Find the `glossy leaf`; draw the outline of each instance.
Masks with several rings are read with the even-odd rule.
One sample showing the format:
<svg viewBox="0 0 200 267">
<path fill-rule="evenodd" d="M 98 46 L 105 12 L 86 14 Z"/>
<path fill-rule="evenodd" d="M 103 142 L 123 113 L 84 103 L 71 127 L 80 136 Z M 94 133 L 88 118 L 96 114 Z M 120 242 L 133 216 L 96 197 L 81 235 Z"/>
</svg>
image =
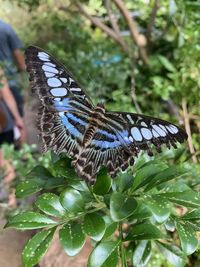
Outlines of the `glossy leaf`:
<svg viewBox="0 0 200 267">
<path fill-rule="evenodd" d="M 35 229 L 52 226 L 57 224 L 57 222 L 39 213 L 33 212 L 22 212 L 24 213 L 20 213 L 10 218 L 8 223 L 7 223 L 5 227 L 13 227 L 17 229 Z"/>
<path fill-rule="evenodd" d="M 150 259 L 151 255 L 151 242 L 146 240 L 144 240 L 139 242 L 133 253 L 133 259 L 132 257 L 133 265 L 134 266 L 141 267 L 145 267 Z"/>
<path fill-rule="evenodd" d="M 199 208 L 200 206 L 200 197 L 199 193 L 196 192 L 191 190 L 186 190 L 188 191 L 178 192 L 172 192 L 160 194 L 157 194 L 157 196 L 160 196 L 168 198 L 170 201 L 183 206 L 188 207 Z"/>
<path fill-rule="evenodd" d="M 161 231 L 155 226 L 149 223 L 141 223 L 143 224 L 134 225 L 133 227 L 127 236 L 125 240 L 146 240 L 157 239 L 161 239 L 165 238 L 165 237 Z"/>
<path fill-rule="evenodd" d="M 177 246 L 170 244 L 164 243 L 157 241 L 156 240 L 156 244 L 161 252 L 172 265 L 173 263 L 173 266 L 180 267 L 184 267 L 185 265 L 185 259 L 184 254 Z"/>
<path fill-rule="evenodd" d="M 103 238 L 104 240 L 110 238 L 113 234 L 115 231 L 117 227 L 117 222 L 114 222 L 111 218 L 110 216 L 105 216 L 103 217 L 105 222 L 106 228 Z"/>
<path fill-rule="evenodd" d="M 146 185 L 151 181 L 153 177 L 159 173 L 164 169 L 168 166 L 167 165 L 163 163 L 158 163 L 160 164 L 154 164 L 145 166 L 138 170 L 136 174 L 135 178 L 133 182 L 133 185 L 131 189 L 132 191 L 136 190 L 141 187 Z"/>
<path fill-rule="evenodd" d="M 171 166 L 163 170 L 155 176 L 152 179 L 147 186 L 146 185 L 145 191 L 147 191 L 161 184 L 171 180 L 178 177 L 186 172 L 183 169 L 179 168 L 176 166 Z"/>
<path fill-rule="evenodd" d="M 82 196 L 80 192 L 79 191 L 72 188 L 68 188 L 62 192 L 60 196 L 60 201 L 62 205 L 67 211 L 75 213 L 82 212 L 84 208 L 84 201 Z"/>
<path fill-rule="evenodd" d="M 66 211 L 62 206 L 59 200 L 59 197 L 56 195 L 52 193 L 46 193 L 38 197 L 35 203 L 37 207 L 45 213 L 52 216 L 58 217 L 62 217 L 66 212 Z"/>
<path fill-rule="evenodd" d="M 176 222 L 176 226 L 181 243 L 182 248 L 184 252 L 188 255 L 192 254 L 197 249 L 198 243 L 198 242 L 195 230 L 193 230 L 193 229 L 187 222 L 183 224 L 183 223 Z"/>
<path fill-rule="evenodd" d="M 111 217 L 113 220 L 114 221 L 120 221 L 130 216 L 136 210 L 137 206 L 137 202 L 134 197 L 129 197 L 124 194 L 116 192 L 115 192 L 111 195 L 110 204 L 110 211 Z"/>
<path fill-rule="evenodd" d="M 144 198 L 144 202 L 147 207 L 149 208 L 153 215 L 155 219 L 158 223 L 162 223 L 168 219 L 170 215 L 169 203 L 168 199 L 162 197 L 160 196 L 152 195 Z"/>
<path fill-rule="evenodd" d="M 90 236 L 90 237 L 96 241 L 100 241 L 102 238 L 105 232 L 105 223 L 104 219 L 100 215 L 93 213 L 89 214 L 86 214 L 84 218 L 83 228 L 85 233 Z"/>
<path fill-rule="evenodd" d="M 82 230 L 82 226 L 80 224 L 76 223 L 77 224 L 67 223 L 69 224 L 65 224 L 61 230 L 60 228 L 59 234 L 59 238 L 62 245 L 66 253 L 70 256 L 74 256 L 80 252 L 80 251 L 83 247 L 85 243 L 85 235 Z"/>
<path fill-rule="evenodd" d="M 45 168 L 41 166 L 36 166 L 31 172 L 27 174 L 27 180 L 20 183 L 19 184 L 16 189 L 16 194 L 17 198 L 23 198 L 32 194 L 38 192 L 43 189 L 51 189 L 62 185 L 66 183 L 65 179 L 63 178 L 59 178 L 52 176 L 52 174 Z"/>
<path fill-rule="evenodd" d="M 60 177 L 70 178 L 74 179 L 78 179 L 78 177 L 71 165 L 71 159 L 67 157 L 62 157 L 64 158 L 61 158 L 52 165 L 52 169 L 55 176 Z"/>
<path fill-rule="evenodd" d="M 138 201 L 138 205 L 135 211 L 134 212 L 131 216 L 132 219 L 146 219 L 152 216 L 152 213 L 151 212 L 146 205 L 145 205 L 143 200 L 139 202 Z"/>
<path fill-rule="evenodd" d="M 111 178 L 109 177 L 107 173 L 107 169 L 105 168 L 103 168 L 99 173 L 97 176 L 97 178 L 96 182 L 93 187 L 93 192 L 97 195 L 105 195 L 110 190 L 112 182 Z"/>
<path fill-rule="evenodd" d="M 196 220 L 200 220 L 200 209 L 196 209 L 198 210 L 194 210 L 185 214 L 185 215 L 181 217 L 181 219 L 186 220 L 192 220 L 192 221 Z"/>
<path fill-rule="evenodd" d="M 94 248 L 94 249 L 90 255 L 89 258 L 87 267 L 105 267 L 109 266 L 116 267 L 118 266 L 118 251 L 119 241 L 113 242 L 114 241 L 109 241 L 107 242 L 102 242 Z"/>
<path fill-rule="evenodd" d="M 134 178 L 133 179 L 133 175 L 126 172 L 124 173 L 119 173 L 117 177 L 113 180 L 113 186 L 112 186 L 115 191 L 123 192 L 127 190 L 132 186 Z"/>
<path fill-rule="evenodd" d="M 38 263 L 42 257 L 46 252 L 53 238 L 54 233 L 56 229 L 57 228 L 53 228 L 51 229 L 42 231 L 36 234 L 30 239 L 26 245 L 23 250 L 22 255 L 23 266 L 26 267 L 31 267 Z"/>
</svg>

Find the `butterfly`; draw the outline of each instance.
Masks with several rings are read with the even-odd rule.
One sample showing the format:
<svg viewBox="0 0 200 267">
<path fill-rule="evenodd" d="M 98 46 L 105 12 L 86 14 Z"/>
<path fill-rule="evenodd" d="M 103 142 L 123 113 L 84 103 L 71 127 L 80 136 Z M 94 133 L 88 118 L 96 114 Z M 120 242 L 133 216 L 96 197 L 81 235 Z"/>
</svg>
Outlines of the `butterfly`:
<svg viewBox="0 0 200 267">
<path fill-rule="evenodd" d="M 69 73 L 66 68 L 49 54 L 43 50 L 34 46 L 29 46 L 25 52 L 27 69 L 32 89 L 32 91 L 38 95 L 40 104 L 38 126 L 45 152 L 50 149 L 57 153 L 65 152 L 73 159 L 72 163 L 78 176 L 90 183 L 94 184 L 96 180 L 96 176 L 102 165 L 107 167 L 108 172 L 111 177 L 115 177 L 119 170 L 125 171 L 129 165 L 134 165 L 134 159 L 142 149 L 150 155 L 153 155 L 152 148 L 152 144 L 160 153 L 162 144 L 166 144 L 169 149 L 172 146 L 176 148 L 176 142 L 182 143 L 187 137 L 185 131 L 170 122 L 144 115 L 124 112 L 112 112 L 106 111 L 104 105 L 100 103 L 95 106 L 83 90 Z"/>
</svg>

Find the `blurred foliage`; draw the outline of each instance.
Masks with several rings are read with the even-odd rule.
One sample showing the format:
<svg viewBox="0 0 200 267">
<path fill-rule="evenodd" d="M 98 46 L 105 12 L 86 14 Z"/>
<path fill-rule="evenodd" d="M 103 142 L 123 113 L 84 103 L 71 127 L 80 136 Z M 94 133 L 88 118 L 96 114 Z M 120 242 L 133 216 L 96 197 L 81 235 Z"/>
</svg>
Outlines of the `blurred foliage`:
<svg viewBox="0 0 200 267">
<path fill-rule="evenodd" d="M 143 113 L 169 120 L 176 123 L 178 118 L 171 113 L 168 102 L 172 101 L 174 106 L 178 107 L 179 112 L 183 117 L 182 106 L 182 100 L 186 100 L 189 113 L 193 142 L 199 160 L 200 144 L 199 140 L 200 126 L 200 75 L 200 46 L 199 42 L 200 30 L 200 1 L 184 0 L 167 0 L 161 1 L 151 33 L 151 41 L 147 46 L 149 65 L 145 65 L 138 55 L 137 49 L 131 40 L 126 23 L 117 8 L 113 5 L 113 13 L 120 17 L 118 21 L 121 31 L 125 35 L 124 40 L 129 44 L 129 54 L 124 53 L 119 46 L 103 32 L 78 12 L 72 1 L 56 1 L 52 0 L 28 1 L 24 0 L 6 1 L 0 0 L 1 8 L 0 13 L 1 18 L 11 23 L 17 31 L 24 42 L 25 46 L 32 44 L 37 45 L 48 51 L 63 63 L 87 91 L 94 103 L 104 101 L 108 109 L 135 112 L 136 108 L 132 96 L 133 90 L 131 82 L 134 76 L 136 99 Z M 180 148 L 175 154 L 169 151 L 165 153 L 164 158 L 167 164 L 171 165 L 179 163 L 188 174 L 179 177 L 175 182 L 171 182 L 165 187 L 156 184 L 148 185 L 159 187 L 155 190 L 164 190 L 177 192 L 192 189 L 196 192 L 200 186 L 199 166 L 191 162 L 191 156 Z M 137 23 L 139 32 L 146 35 L 149 21 L 154 3 L 154 1 L 147 0 L 143 1 L 137 1 L 125 0 L 124 2 Z M 148 266 L 170 266 L 159 254 L 155 254 L 155 247 L 159 248 L 163 255 L 174 258 L 179 262 L 174 265 L 182 264 L 179 258 L 183 258 L 180 250 L 169 251 L 167 247 L 162 247 L 157 243 L 153 249 L 153 255 Z M 101 20 L 108 26 L 110 26 L 103 0 L 77 1 L 83 3 L 87 11 Z M 45 187 L 40 178 L 36 178 L 31 183 L 32 192 L 28 186 L 23 196 L 27 194 L 40 191 L 41 189 L 48 190 L 55 185 L 51 178 Z M 54 227 L 52 231 L 37 235 L 33 243 L 44 238 L 47 246 L 54 232 Z M 140 249 L 145 252 L 143 260 L 148 259 L 148 252 L 144 249 L 150 247 L 149 243 L 136 242 Z M 25 172 L 31 167 L 35 166 L 35 160 L 29 158 L 30 162 L 26 169 L 19 167 L 24 176 Z M 63 207 L 68 210 L 63 197 L 59 204 L 61 215 L 63 211 Z M 193 257 L 199 261 L 198 252 L 189 257 L 194 267 Z M 47 167 L 52 175 L 55 176 L 56 171 L 49 166 L 42 164 L 43 167 Z M 78 191 L 82 194 L 80 188 L 86 186 L 83 182 L 79 182 Z M 107 248 L 107 252 L 111 248 L 115 249 L 118 244 L 113 243 Z M 62 243 L 66 251 L 70 251 L 64 239 Z M 70 180 L 70 187 L 77 189 L 76 182 L 72 180 L 73 187 Z M 13 154 L 20 166 L 20 156 Z M 64 227 L 64 233 L 69 233 L 69 227 Z M 79 238 L 78 243 L 81 248 L 83 239 Z M 59 170 L 62 177 L 62 170 L 66 168 L 60 166 Z M 137 250 L 134 243 L 135 255 L 137 261 Z M 156 157 L 157 160 L 162 162 L 163 157 Z M 59 181 L 62 189 L 63 178 Z M 155 211 L 150 204 L 151 213 Z M 58 197 L 53 196 L 57 204 Z M 84 195 L 90 198 L 87 191 Z M 172 236 L 177 244 L 177 238 Z M 49 162 L 49 155 L 47 155 L 47 162 Z M 163 214 L 168 214 L 165 209 Z M 179 236 L 181 231 L 179 225 Z M 24 181 L 22 187 L 26 185 Z M 106 188 L 110 188 L 108 183 Z M 27 260 L 25 255 L 23 260 Z M 13 13 L 18 14 L 14 17 Z M 116 191 L 120 188 L 116 187 Z"/>
</svg>

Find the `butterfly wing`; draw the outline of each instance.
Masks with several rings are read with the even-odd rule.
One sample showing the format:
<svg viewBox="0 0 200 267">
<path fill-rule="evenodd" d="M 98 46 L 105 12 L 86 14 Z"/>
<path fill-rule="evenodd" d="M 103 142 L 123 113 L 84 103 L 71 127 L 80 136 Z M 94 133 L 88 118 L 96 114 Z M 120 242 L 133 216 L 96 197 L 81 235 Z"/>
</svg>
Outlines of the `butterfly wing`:
<svg viewBox="0 0 200 267">
<path fill-rule="evenodd" d="M 109 112 L 105 114 L 109 121 L 114 121 L 118 124 L 123 126 L 124 132 L 119 134 L 123 137 L 124 141 L 126 139 L 127 144 L 129 143 L 139 150 L 148 150 L 151 155 L 150 145 L 154 144 L 159 152 L 162 144 L 166 144 L 170 149 L 170 145 L 176 147 L 176 142 L 182 143 L 186 138 L 187 140 L 187 135 L 185 131 L 176 125 L 166 121 L 156 118 L 139 114 L 118 112 Z"/>
<path fill-rule="evenodd" d="M 170 149 L 170 145 L 176 147 L 177 142 L 181 143 L 188 137 L 184 130 L 169 122 L 148 116 L 130 113 L 107 112 L 93 137 L 93 139 L 90 145 L 87 149 L 80 157 L 80 163 L 78 160 L 78 165 L 79 172 L 83 174 L 84 179 L 94 182 L 96 174 L 102 165 L 106 166 L 111 177 L 114 177 L 119 169 L 126 170 L 129 165 L 133 165 L 135 155 L 136 157 L 141 150 L 146 150 L 150 156 L 153 154 L 152 149 L 153 144 L 160 153 L 162 144 L 166 144 Z"/>
<path fill-rule="evenodd" d="M 58 153 L 65 151 L 73 157 L 78 152 L 85 130 L 86 126 L 88 123 L 88 116 L 93 105 L 83 91 L 68 73 L 63 66 L 47 53 L 37 47 L 31 46 L 25 51 L 27 70 L 29 72 L 31 85 L 33 92 L 39 96 L 40 104 L 41 106 L 39 110 L 38 125 L 42 139 L 45 151 L 50 148 Z"/>
</svg>

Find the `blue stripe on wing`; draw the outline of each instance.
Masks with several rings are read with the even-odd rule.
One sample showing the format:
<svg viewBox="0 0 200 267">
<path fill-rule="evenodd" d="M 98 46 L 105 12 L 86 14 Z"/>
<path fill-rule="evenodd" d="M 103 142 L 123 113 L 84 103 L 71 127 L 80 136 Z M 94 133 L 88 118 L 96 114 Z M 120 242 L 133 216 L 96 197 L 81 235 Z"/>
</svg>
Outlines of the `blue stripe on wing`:
<svg viewBox="0 0 200 267">
<path fill-rule="evenodd" d="M 116 135 L 115 135 L 104 130 L 98 129 L 96 132 L 102 135 L 104 135 L 114 140 L 118 140 L 117 139 Z"/>
<path fill-rule="evenodd" d="M 66 128 L 70 133 L 72 136 L 76 137 L 80 137 L 81 133 L 74 127 L 75 126 L 71 124 L 68 119 L 65 113 L 63 112 L 59 112 L 59 116 L 60 116 L 62 122 Z"/>
<path fill-rule="evenodd" d="M 84 126 L 86 126 L 88 123 L 82 120 L 73 114 L 71 113 L 67 113 L 66 116 L 70 119 Z"/>
<path fill-rule="evenodd" d="M 54 103 L 53 106 L 57 109 L 55 110 L 62 112 L 60 111 L 64 111 L 71 110 L 72 108 L 69 103 L 69 100 L 67 99 L 59 100 L 55 100 L 54 98 L 53 103 Z"/>
<path fill-rule="evenodd" d="M 102 140 L 97 140 L 93 139 L 91 144 L 96 146 L 97 147 L 102 148 L 100 149 L 105 149 L 103 148 L 107 149 L 119 147 L 121 144 L 119 141 L 115 141 L 111 142 Z"/>
</svg>

